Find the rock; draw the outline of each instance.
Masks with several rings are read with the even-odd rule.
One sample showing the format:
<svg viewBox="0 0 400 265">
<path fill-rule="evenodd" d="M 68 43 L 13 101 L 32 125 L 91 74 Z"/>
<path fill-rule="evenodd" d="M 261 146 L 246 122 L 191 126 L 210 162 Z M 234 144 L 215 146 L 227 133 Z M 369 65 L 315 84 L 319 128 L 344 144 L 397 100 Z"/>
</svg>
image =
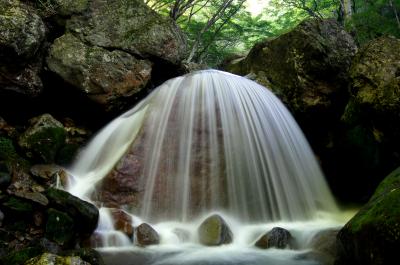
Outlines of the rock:
<svg viewBox="0 0 400 265">
<path fill-rule="evenodd" d="M 119 100 L 129 97 L 141 91 L 146 85 L 150 78 L 151 72 L 151 63 L 146 60 L 139 60 L 126 52 L 117 50 L 109 51 L 103 48 L 90 46 L 85 44 L 71 34 L 67 33 L 54 41 L 51 47 L 47 61 L 49 68 L 60 76 L 66 81 L 80 89 L 85 93 L 93 100 L 101 104 L 105 105 L 107 109 L 118 109 Z"/>
<path fill-rule="evenodd" d="M 22 61 L 33 58 L 41 46 L 45 36 L 45 25 L 39 16 L 30 8 L 17 0 L 5 0 L 0 2 L 0 63 L 15 63 L 19 61 Z"/>
<path fill-rule="evenodd" d="M 65 187 L 67 183 L 68 178 L 68 174 L 63 167 L 53 164 L 38 164 L 31 167 L 30 171 L 32 175 L 38 178 L 38 181 L 43 181 L 46 185 L 51 186 L 58 188 L 57 185 L 59 185 Z"/>
<path fill-rule="evenodd" d="M 23 198 L 27 200 L 32 201 L 39 204 L 43 206 L 47 206 L 49 202 L 46 196 L 45 196 L 39 192 L 33 192 L 21 190 L 15 190 L 17 191 L 12 191 L 8 193 L 15 195 L 16 197 Z"/>
<path fill-rule="evenodd" d="M 79 14 L 85 11 L 88 7 L 89 0 L 52 0 L 52 2 L 57 13 L 58 14 L 62 16 L 70 16 L 74 14 Z"/>
<path fill-rule="evenodd" d="M 75 237 L 74 226 L 74 220 L 67 214 L 63 212 L 51 208 L 47 210 L 47 219 L 45 231 L 45 236 L 49 239 L 53 241 L 62 246 L 70 246 Z"/>
<path fill-rule="evenodd" d="M 255 246 L 259 248 L 265 249 L 270 248 L 277 248 L 279 249 L 290 248 L 291 246 L 292 237 L 289 231 L 283 228 L 278 227 L 274 227 L 274 228 L 262 236 L 256 241 Z"/>
<path fill-rule="evenodd" d="M 351 84 L 350 92 L 354 98 L 353 104 L 356 104 L 359 109 L 365 110 L 369 110 L 368 118 L 377 118 L 377 115 L 396 115 L 400 110 L 400 40 L 395 38 L 387 37 L 382 37 L 370 42 L 362 48 L 354 59 L 350 70 Z M 353 118 L 354 111 L 345 113 L 343 119 L 349 123 Z"/>
<path fill-rule="evenodd" d="M 101 256 L 96 250 L 88 248 L 81 248 L 79 249 L 70 251 L 66 251 L 62 254 L 65 256 L 78 256 L 83 260 L 91 264 L 92 265 L 105 265 L 103 260 Z"/>
<path fill-rule="evenodd" d="M 93 205 L 76 197 L 65 191 L 53 188 L 49 188 L 45 193 L 50 202 L 50 206 L 60 211 L 67 213 L 74 220 L 79 220 L 79 226 L 77 227 L 78 231 L 86 235 L 90 235 L 94 231 L 97 226 L 99 216 L 99 212 L 97 208 Z"/>
<path fill-rule="evenodd" d="M 268 39 L 255 45 L 244 60 L 234 61 L 236 65 L 238 62 L 242 66 L 235 66 L 239 71 L 234 73 L 245 75 L 253 72 L 257 76 L 256 80 L 270 88 L 282 99 L 295 114 L 317 110 L 329 113 L 333 109 L 342 108 L 344 102 L 347 98 L 347 83 L 348 79 L 347 72 L 357 48 L 351 36 L 333 20 L 326 20 L 322 21 L 314 19 L 302 22 L 293 30 L 274 39 Z"/>
<path fill-rule="evenodd" d="M 41 66 L 40 59 L 36 58 L 39 50 L 45 37 L 45 25 L 37 13 L 31 8 L 23 4 L 17 0 L 5 0 L 0 2 L 0 89 L 13 90 L 20 93 L 32 96 L 36 96 L 41 92 L 43 85 L 39 75 Z"/>
<path fill-rule="evenodd" d="M 340 229 L 329 229 L 320 231 L 316 234 L 314 236 L 308 246 L 313 250 L 314 259 L 317 259 L 321 264 L 326 265 L 333 265 L 336 257 L 336 250 L 337 252 L 336 243 L 336 237 Z"/>
<path fill-rule="evenodd" d="M 140 224 L 136 229 L 136 234 L 137 244 L 140 246 L 145 246 L 159 244 L 160 240 L 158 233 L 149 225 L 145 223 Z"/>
<path fill-rule="evenodd" d="M 11 196 L 7 198 L 7 199 L 3 204 L 6 208 L 16 213 L 21 214 L 29 214 L 33 212 L 34 211 L 34 207 L 31 202 L 15 197 Z"/>
<path fill-rule="evenodd" d="M 209 246 L 216 246 L 224 244 L 228 244 L 233 241 L 233 237 L 232 233 L 230 229 L 222 217 L 216 214 L 214 214 L 204 220 L 198 229 L 199 240 L 201 244 Z"/>
<path fill-rule="evenodd" d="M 36 256 L 41 254 L 41 249 L 37 247 L 29 247 L 21 250 L 17 250 L 13 251 L 4 257 L 0 259 L 0 264 L 15 265 L 19 265 L 23 264 L 28 260 Z"/>
<path fill-rule="evenodd" d="M 61 123 L 55 119 L 49 114 L 43 114 L 43 115 L 30 119 L 30 127 L 20 136 L 19 140 L 19 144 L 22 148 L 26 150 L 28 157 L 48 163 L 54 162 L 57 154 L 57 151 L 64 145 L 65 141 L 66 133 Z"/>
<path fill-rule="evenodd" d="M 134 229 L 132 225 L 132 216 L 127 213 L 123 210 L 114 208 L 115 209 L 111 209 L 111 214 L 113 218 L 114 225 L 114 229 L 122 232 L 128 236 L 131 239 L 134 233 Z"/>
<path fill-rule="evenodd" d="M 400 168 L 397 168 L 382 181 L 369 201 L 360 210 L 339 232 L 337 238 L 337 258 L 334 265 L 360 264 L 365 265 L 375 265 L 392 264 L 397 259 L 400 246 L 400 211 Z"/>
<path fill-rule="evenodd" d="M 68 256 L 64 257 L 62 256 L 58 256 L 54 254 L 48 253 L 44 253 L 41 255 L 28 260 L 24 265 L 91 265 L 90 263 L 86 262 L 79 257 L 75 256 Z"/>
<path fill-rule="evenodd" d="M 173 63 L 179 63 L 185 55 L 186 51 L 186 40 L 183 34 L 173 21 L 168 18 L 160 16 L 140 0 L 127 1 L 109 0 L 94 0 L 90 2 L 88 11 L 81 15 L 73 16 L 71 20 L 67 22 L 67 29 L 71 32 L 79 36 L 81 40 L 92 45 L 102 47 L 122 50 L 145 58 L 154 57 Z"/>
</svg>

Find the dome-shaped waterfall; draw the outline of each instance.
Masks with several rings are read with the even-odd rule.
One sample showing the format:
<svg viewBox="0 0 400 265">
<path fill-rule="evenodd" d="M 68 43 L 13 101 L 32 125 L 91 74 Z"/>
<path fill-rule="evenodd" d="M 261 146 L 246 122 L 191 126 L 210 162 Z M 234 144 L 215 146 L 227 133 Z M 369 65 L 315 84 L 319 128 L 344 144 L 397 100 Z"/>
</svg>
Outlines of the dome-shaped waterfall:
<svg viewBox="0 0 400 265">
<path fill-rule="evenodd" d="M 131 205 L 143 219 L 152 221 L 165 220 L 190 220 L 209 211 L 219 210 L 244 221 L 299 220 L 311 219 L 318 211 L 336 211 L 336 206 L 323 175 L 305 138 L 292 116 L 276 96 L 266 88 L 248 79 L 216 70 L 208 70 L 191 73 L 165 82 L 138 105 L 114 120 L 101 131 L 84 150 L 70 170 L 75 179 L 69 191 L 78 196 L 102 201 L 107 193 L 117 197 L 118 192 L 129 194 L 128 198 L 113 200 L 127 206 Z"/>
</svg>

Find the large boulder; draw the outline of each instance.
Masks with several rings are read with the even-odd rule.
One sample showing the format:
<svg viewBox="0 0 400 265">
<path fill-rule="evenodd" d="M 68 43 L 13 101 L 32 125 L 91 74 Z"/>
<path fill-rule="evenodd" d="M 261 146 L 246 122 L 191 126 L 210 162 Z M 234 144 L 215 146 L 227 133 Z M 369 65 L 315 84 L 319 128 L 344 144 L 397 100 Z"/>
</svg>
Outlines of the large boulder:
<svg viewBox="0 0 400 265">
<path fill-rule="evenodd" d="M 400 170 L 399 167 L 388 176 L 384 180 L 377 188 L 374 194 L 366 205 L 364 205 L 361 209 L 339 232 L 337 239 L 338 256 L 335 265 L 375 265 L 392 264 L 398 257 L 398 252 L 400 248 Z"/>
<path fill-rule="evenodd" d="M 162 17 L 148 7 L 140 0 L 125 1 L 113 0 L 92 0 L 87 11 L 83 14 L 74 16 L 67 24 L 68 30 L 78 36 L 83 41 L 92 45 L 112 49 L 122 50 L 143 57 L 157 57 L 172 63 L 179 63 L 184 57 L 186 50 L 186 44 L 184 35 L 179 29 L 170 19 Z"/>
<path fill-rule="evenodd" d="M 338 171 L 338 176 L 335 180 L 344 194 L 351 195 L 355 198 L 365 198 L 364 203 L 369 198 L 378 184 L 394 167 L 398 166 L 400 145 L 400 40 L 389 37 L 381 37 L 370 42 L 361 48 L 354 59 L 350 71 L 350 90 L 351 97 L 343 114 L 342 119 L 345 130 L 342 137 L 338 138 L 336 146 L 337 152 L 337 159 L 330 159 L 331 169 L 337 171 L 339 162 L 342 166 L 342 171 Z"/>
<path fill-rule="evenodd" d="M 118 50 L 109 51 L 103 48 L 87 45 L 71 34 L 67 33 L 54 41 L 50 49 L 47 59 L 47 63 L 50 69 L 56 73 L 69 83 L 80 89 L 92 99 L 110 109 L 112 108 L 117 109 L 118 100 L 125 97 L 129 97 L 137 93 L 145 87 L 151 76 L 151 63 L 146 60 L 139 60 L 128 53 Z"/>
<path fill-rule="evenodd" d="M 33 96 L 38 95 L 42 90 L 43 85 L 39 75 L 41 67 L 41 60 L 37 56 L 44 40 L 46 27 L 39 15 L 31 8 L 23 4 L 17 0 L 5 0 L 0 2 L 0 89 L 12 90 L 22 94 Z"/>
<path fill-rule="evenodd" d="M 356 46 L 350 35 L 333 20 L 326 20 L 322 21 L 314 19 L 304 21 L 293 30 L 274 39 L 268 39 L 257 44 L 253 47 L 245 59 L 234 62 L 231 70 L 235 73 L 244 75 L 252 73 L 257 81 L 271 88 L 288 106 L 295 113 L 301 113 L 314 110 L 328 112 L 333 108 L 338 108 L 346 98 L 347 88 L 347 73 L 356 50 Z M 226 70 L 230 70 L 229 65 Z"/>
</svg>

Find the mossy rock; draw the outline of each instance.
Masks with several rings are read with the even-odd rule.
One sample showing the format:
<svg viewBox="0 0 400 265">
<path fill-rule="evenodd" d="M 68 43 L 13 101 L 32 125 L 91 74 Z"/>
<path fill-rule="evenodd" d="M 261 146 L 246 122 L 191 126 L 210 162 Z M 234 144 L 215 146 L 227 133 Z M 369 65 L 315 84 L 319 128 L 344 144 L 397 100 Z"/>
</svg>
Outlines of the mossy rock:
<svg viewBox="0 0 400 265">
<path fill-rule="evenodd" d="M 42 251 L 39 247 L 29 247 L 21 250 L 14 251 L 10 253 L 0 260 L 0 264 L 15 265 L 19 265 L 23 264 L 30 259 L 39 255 L 43 252 Z"/>
<path fill-rule="evenodd" d="M 389 175 L 378 187 L 375 193 L 370 200 L 340 231 L 338 235 L 338 258 L 335 264 L 340 265 L 354 264 L 371 265 L 378 265 L 391 264 L 397 258 L 400 245 L 400 167 Z"/>
<path fill-rule="evenodd" d="M 25 262 L 24 265 L 90 265 L 92 264 L 86 262 L 79 257 L 77 256 L 59 256 L 54 254 L 48 253 L 44 253 L 41 255 L 33 258 Z"/>
<path fill-rule="evenodd" d="M 50 206 L 58 210 L 66 213 L 74 219 L 72 220 L 78 220 L 79 224 L 76 228 L 81 234 L 86 235 L 90 235 L 94 231 L 97 226 L 99 216 L 99 212 L 97 208 L 92 204 L 82 200 L 75 196 L 65 191 L 53 188 L 49 188 L 45 193 L 50 202 Z"/>
<path fill-rule="evenodd" d="M 28 201 L 24 199 L 19 198 L 12 196 L 10 196 L 3 204 L 3 206 L 12 211 L 16 213 L 25 214 L 31 213 L 33 212 L 35 208 L 32 202 Z"/>
<path fill-rule="evenodd" d="M 100 254 L 96 250 L 88 248 L 79 248 L 81 249 L 66 251 L 61 254 L 64 256 L 78 256 L 83 260 L 91 264 L 92 265 L 105 265 L 105 264 Z"/>
<path fill-rule="evenodd" d="M 66 136 L 66 132 L 63 126 L 60 122 L 56 120 L 49 114 L 44 114 L 30 120 L 32 125 L 21 135 L 19 140 L 19 144 L 25 151 L 26 149 L 27 156 L 35 160 L 47 163 L 53 163 L 59 150 L 65 143 Z"/>
<path fill-rule="evenodd" d="M 74 227 L 74 220 L 67 214 L 63 212 L 51 208 L 47 210 L 47 219 L 45 232 L 45 236 L 49 239 L 54 241 L 59 244 L 63 246 L 67 246 L 71 244 L 75 236 Z"/>
</svg>

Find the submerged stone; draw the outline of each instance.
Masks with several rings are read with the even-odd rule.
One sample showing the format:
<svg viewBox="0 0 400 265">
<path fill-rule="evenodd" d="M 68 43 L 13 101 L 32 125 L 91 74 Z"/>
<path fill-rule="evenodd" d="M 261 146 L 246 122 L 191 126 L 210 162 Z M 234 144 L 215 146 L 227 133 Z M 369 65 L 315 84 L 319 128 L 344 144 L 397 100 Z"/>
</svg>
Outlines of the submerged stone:
<svg viewBox="0 0 400 265">
<path fill-rule="evenodd" d="M 149 224 L 143 223 L 137 227 L 136 230 L 136 234 L 137 244 L 141 246 L 155 245 L 160 243 L 160 238 L 158 234 Z"/>
<path fill-rule="evenodd" d="M 291 248 L 291 244 L 293 239 L 291 233 L 287 230 L 283 228 L 279 227 L 274 227 L 273 229 L 265 234 L 259 238 L 255 244 L 256 247 L 264 249 L 273 248 L 283 249 L 286 248 Z"/>
<path fill-rule="evenodd" d="M 209 246 L 218 246 L 224 244 L 230 244 L 233 240 L 233 236 L 232 232 L 229 227 L 221 216 L 216 214 L 211 216 L 204 220 L 198 229 L 199 240 L 201 244 Z"/>
</svg>

